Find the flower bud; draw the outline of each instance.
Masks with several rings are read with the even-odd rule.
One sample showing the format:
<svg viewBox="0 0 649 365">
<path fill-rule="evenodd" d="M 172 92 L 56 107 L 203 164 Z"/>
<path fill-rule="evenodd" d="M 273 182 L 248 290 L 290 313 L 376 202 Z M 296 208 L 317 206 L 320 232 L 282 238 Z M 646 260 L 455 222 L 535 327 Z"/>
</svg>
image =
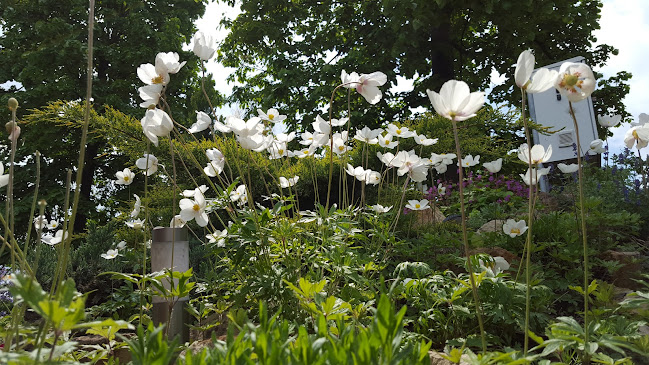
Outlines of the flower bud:
<svg viewBox="0 0 649 365">
<path fill-rule="evenodd" d="M 16 111 L 19 105 L 18 100 L 14 98 L 13 97 L 8 99 L 8 106 L 11 111 Z"/>
<path fill-rule="evenodd" d="M 7 133 L 11 134 L 17 126 L 17 123 L 12 121 L 5 123 L 5 126 Z"/>
</svg>

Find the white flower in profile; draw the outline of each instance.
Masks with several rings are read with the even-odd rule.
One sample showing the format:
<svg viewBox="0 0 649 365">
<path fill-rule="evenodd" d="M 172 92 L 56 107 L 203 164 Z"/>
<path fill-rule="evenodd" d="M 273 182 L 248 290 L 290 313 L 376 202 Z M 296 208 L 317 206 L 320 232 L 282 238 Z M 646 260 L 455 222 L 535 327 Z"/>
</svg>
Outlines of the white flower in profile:
<svg viewBox="0 0 649 365">
<path fill-rule="evenodd" d="M 206 235 L 208 242 L 216 245 L 216 247 L 225 247 L 225 239 L 227 236 L 227 229 L 221 230 L 223 231 L 215 230 L 213 233 Z"/>
<path fill-rule="evenodd" d="M 424 210 L 430 208 L 428 199 L 424 199 L 422 200 L 409 200 L 405 207 L 411 210 Z"/>
<path fill-rule="evenodd" d="M 120 241 L 116 246 L 117 251 L 118 250 L 122 250 L 125 249 L 126 245 L 127 245 L 126 241 L 122 241 L 124 240 Z"/>
<path fill-rule="evenodd" d="M 638 117 L 638 122 L 631 122 L 631 126 L 644 126 L 648 124 L 649 122 L 649 115 L 645 113 L 641 113 Z"/>
<path fill-rule="evenodd" d="M 391 135 L 395 137 L 404 138 L 409 138 L 417 135 L 412 131 L 411 131 L 406 127 L 398 127 L 394 124 L 390 123 L 387 127 L 386 132 Z"/>
<path fill-rule="evenodd" d="M 532 78 L 532 74 L 534 70 L 535 58 L 530 50 L 526 50 L 520 54 L 516 65 L 515 74 L 515 82 L 518 87 L 525 90 L 528 93 L 539 93 L 547 90 L 553 86 L 559 72 L 545 68 L 539 69 Z"/>
<path fill-rule="evenodd" d="M 377 185 L 380 183 L 381 179 L 381 175 L 379 172 L 371 170 L 367 169 L 369 170 L 366 170 L 365 183 L 368 185 Z"/>
<path fill-rule="evenodd" d="M 203 169 L 207 176 L 214 177 L 220 174 L 223 170 L 225 163 L 225 158 L 222 152 L 216 148 L 206 149 L 206 156 L 210 161 L 207 166 Z"/>
<path fill-rule="evenodd" d="M 197 121 L 191 125 L 189 129 L 187 130 L 191 133 L 197 133 L 206 130 L 212 123 L 212 121 L 208 114 L 205 113 L 201 111 L 196 111 L 197 115 Z"/>
<path fill-rule="evenodd" d="M 247 193 L 245 185 L 239 185 L 237 188 L 230 193 L 230 200 L 233 202 L 237 202 L 237 201 L 243 204 L 243 203 L 247 202 Z"/>
<path fill-rule="evenodd" d="M 185 190 L 183 190 L 182 195 L 182 196 L 186 198 L 191 198 L 195 196 L 197 192 L 204 195 L 204 193 L 210 188 L 205 185 L 201 185 L 197 188 Z"/>
<path fill-rule="evenodd" d="M 432 153 L 431 156 L 431 160 L 433 164 L 434 165 L 441 164 L 445 165 L 449 165 L 453 164 L 453 160 L 457 157 L 457 155 L 453 153 L 446 153 L 438 154 Z"/>
<path fill-rule="evenodd" d="M 143 158 L 139 158 L 136 162 L 136 166 L 141 169 L 146 171 L 145 172 L 148 177 L 158 171 L 158 160 L 153 154 L 149 154 L 145 153 Z"/>
<path fill-rule="evenodd" d="M 329 123 L 319 115 L 317 115 L 315 120 L 312 124 L 313 127 L 315 132 L 323 134 L 328 136 L 329 135 L 331 131 L 331 127 Z"/>
<path fill-rule="evenodd" d="M 299 176 L 295 176 L 291 178 L 279 177 L 280 187 L 283 188 L 287 188 L 291 187 L 295 185 L 299 179 Z"/>
<path fill-rule="evenodd" d="M 528 185 L 533 184 L 531 185 L 536 185 L 541 177 L 542 177 L 548 174 L 550 169 L 549 167 L 545 168 L 539 168 L 541 169 L 534 168 L 532 169 L 532 173 L 530 175 L 530 171 L 529 167 L 525 175 L 521 174 L 519 174 L 525 183 Z"/>
<path fill-rule="evenodd" d="M 365 181 L 366 175 L 366 171 L 362 166 L 354 167 L 350 164 L 347 164 L 346 171 L 347 174 L 362 182 Z"/>
<path fill-rule="evenodd" d="M 228 122 L 228 118 L 232 118 L 230 117 L 229 117 L 225 119 L 226 123 L 225 124 L 215 119 L 214 122 L 214 129 L 220 132 L 224 133 L 228 133 L 232 132 L 232 130 Z"/>
<path fill-rule="evenodd" d="M 9 176 L 8 174 L 4 174 L 4 167 L 2 163 L 0 163 L 0 187 L 4 187 L 4 186 L 8 185 L 9 181 Z"/>
<path fill-rule="evenodd" d="M 625 144 L 627 148 L 631 149 L 635 144 L 638 149 L 646 147 L 649 145 L 649 126 L 645 125 L 643 126 L 637 126 L 633 127 L 626 132 L 624 139 Z"/>
<path fill-rule="evenodd" d="M 508 219 L 503 225 L 503 232 L 513 238 L 514 237 L 522 235 L 528 228 L 525 220 L 521 220 L 517 221 L 513 219 Z"/>
<path fill-rule="evenodd" d="M 563 95 L 567 97 L 570 102 L 577 102 L 585 99 L 590 96 L 595 89 L 596 85 L 595 78 L 593 73 L 589 66 L 583 63 L 577 63 L 565 62 L 560 66 L 559 73 L 555 82 L 555 88 Z"/>
<path fill-rule="evenodd" d="M 53 246 L 62 242 L 63 240 L 68 238 L 68 232 L 65 232 L 65 236 L 63 230 L 58 230 L 55 234 L 54 236 L 48 235 L 46 235 L 42 237 L 42 241 L 47 244 Z"/>
<path fill-rule="evenodd" d="M 441 116 L 454 121 L 463 121 L 476 115 L 476 113 L 483 105 L 485 101 L 485 92 L 475 92 L 471 93 L 467 84 L 461 81 L 453 80 L 449 80 L 443 84 L 439 94 L 430 90 L 426 90 L 429 98 L 436 112 Z"/>
<path fill-rule="evenodd" d="M 395 167 L 393 164 L 395 157 L 391 152 L 387 152 L 384 154 L 380 153 L 382 152 L 377 152 L 377 156 L 382 163 L 387 167 L 389 168 L 391 167 Z"/>
<path fill-rule="evenodd" d="M 475 166 L 479 163 L 480 155 L 476 155 L 475 157 L 471 155 L 467 155 L 462 159 L 461 163 L 462 167 L 466 168 Z"/>
<path fill-rule="evenodd" d="M 186 225 L 186 221 L 182 219 L 183 218 L 179 215 L 175 215 L 170 222 L 169 227 L 172 228 L 181 228 L 185 226 Z"/>
<path fill-rule="evenodd" d="M 363 129 L 357 130 L 355 135 L 354 138 L 355 139 L 362 142 L 373 145 L 378 143 L 378 137 L 381 132 L 381 130 L 373 130 L 366 126 Z"/>
<path fill-rule="evenodd" d="M 143 101 L 139 106 L 143 108 L 152 108 L 156 107 L 159 102 L 163 86 L 162 84 L 153 84 L 151 85 L 146 85 L 138 88 L 138 92 L 140 97 Z"/>
<path fill-rule="evenodd" d="M 362 74 L 359 76 L 354 72 L 348 75 L 344 70 L 341 71 L 341 77 L 344 87 L 349 88 L 355 88 L 357 92 L 361 94 L 370 104 L 376 104 L 382 99 L 382 93 L 378 87 L 384 85 L 387 81 L 387 75 L 379 71 L 368 74 Z"/>
<path fill-rule="evenodd" d="M 125 223 L 128 227 L 140 230 L 144 228 L 144 221 L 140 219 L 136 219 L 134 220 L 128 221 Z"/>
<path fill-rule="evenodd" d="M 268 121 L 274 123 L 276 123 L 284 121 L 287 117 L 286 115 L 281 115 L 277 109 L 273 108 L 270 108 L 265 114 L 262 109 L 257 109 L 259 118 L 263 120 Z"/>
<path fill-rule="evenodd" d="M 115 183 L 121 185 L 130 185 L 133 181 L 135 175 L 129 168 L 125 168 L 123 171 L 119 171 L 115 174 L 117 179 Z"/>
<path fill-rule="evenodd" d="M 392 208 L 392 206 L 386 207 L 383 206 L 379 204 L 376 204 L 376 205 L 369 206 L 371 210 L 378 214 L 386 213 L 390 211 Z"/>
<path fill-rule="evenodd" d="M 47 224 L 46 228 L 50 230 L 54 230 L 58 228 L 60 224 L 59 223 L 57 220 L 49 220 L 51 221 Z"/>
<path fill-rule="evenodd" d="M 45 216 L 44 215 L 40 215 L 36 217 L 35 217 L 33 221 L 34 222 L 34 226 L 37 231 L 45 228 L 47 224 L 47 220 Z"/>
<path fill-rule="evenodd" d="M 493 261 L 489 262 L 484 262 L 481 258 L 479 261 L 480 267 L 489 272 L 495 276 L 502 272 L 506 271 L 510 268 L 510 264 L 501 256 L 496 256 L 498 257 L 493 257 Z"/>
<path fill-rule="evenodd" d="M 198 31 L 194 36 L 193 45 L 193 53 L 203 61 L 207 61 L 213 57 L 216 50 L 215 42 L 213 36 L 208 36 L 204 33 L 202 31 Z"/>
<path fill-rule="evenodd" d="M 141 126 L 146 137 L 156 146 L 158 146 L 158 137 L 167 137 L 173 128 L 173 122 L 167 113 L 162 110 L 156 108 L 154 109 L 147 109 L 145 116 L 141 120 Z"/>
<path fill-rule="evenodd" d="M 606 149 L 604 145 L 604 141 L 600 139 L 596 139 L 591 142 L 589 147 L 588 154 L 593 155 L 604 153 Z"/>
<path fill-rule="evenodd" d="M 393 136 L 390 134 L 386 134 L 385 136 L 379 135 L 378 138 L 378 142 L 379 146 L 387 148 L 392 149 L 398 145 L 400 143 L 397 141 L 393 141 Z"/>
<path fill-rule="evenodd" d="M 202 192 L 197 188 L 193 197 L 194 199 L 185 198 L 180 200 L 179 205 L 181 210 L 180 213 L 181 218 L 186 222 L 188 222 L 195 219 L 197 224 L 201 227 L 206 227 L 209 221 L 206 211 L 205 213 L 206 201 Z"/>
<path fill-rule="evenodd" d="M 519 147 L 518 152 L 518 156 L 520 160 L 524 162 L 529 164 L 530 158 L 531 155 L 531 163 L 533 167 L 541 163 L 547 162 L 550 158 L 552 154 L 552 145 L 550 145 L 546 151 L 543 146 L 539 144 L 532 146 L 531 152 L 526 142 Z"/>
<path fill-rule="evenodd" d="M 155 64 L 155 68 L 160 72 L 165 72 L 171 74 L 175 74 L 185 65 L 186 61 L 179 62 L 179 57 L 178 53 L 174 52 L 161 52 L 156 55 Z"/>
<path fill-rule="evenodd" d="M 345 125 L 349 120 L 349 118 L 345 117 L 338 119 L 331 118 L 331 126 L 336 127 Z"/>
<path fill-rule="evenodd" d="M 426 146 L 430 146 L 437 143 L 438 142 L 438 138 L 433 139 L 428 137 L 423 134 L 419 135 L 415 133 L 414 133 L 412 137 L 418 145 Z"/>
<path fill-rule="evenodd" d="M 434 166 L 435 169 L 438 174 L 442 174 L 446 172 L 447 172 L 448 168 L 449 165 L 448 165 L 441 163 Z"/>
<path fill-rule="evenodd" d="M 119 252 L 117 249 L 109 249 L 106 253 L 102 253 L 100 256 L 105 259 L 109 260 L 113 259 L 117 257 Z"/>
<path fill-rule="evenodd" d="M 491 174 L 497 173 L 501 170 L 502 166 L 502 157 L 498 159 L 490 162 L 483 163 L 483 165 Z"/>
<path fill-rule="evenodd" d="M 597 119 L 599 123 L 602 127 L 609 128 L 617 126 L 621 121 L 621 116 L 619 115 L 599 115 Z"/>
<path fill-rule="evenodd" d="M 571 164 L 559 163 L 557 166 L 562 173 L 567 174 L 571 174 L 579 170 L 577 169 L 579 168 L 577 164 Z"/>
<path fill-rule="evenodd" d="M 134 194 L 134 196 L 136 200 L 134 204 L 134 208 L 130 215 L 132 219 L 133 218 L 138 218 L 136 217 L 140 214 L 141 206 L 141 201 L 138 195 Z"/>
<path fill-rule="evenodd" d="M 293 155 L 301 159 L 306 157 L 313 156 L 315 153 L 316 148 L 312 146 L 299 150 L 293 151 Z"/>
</svg>

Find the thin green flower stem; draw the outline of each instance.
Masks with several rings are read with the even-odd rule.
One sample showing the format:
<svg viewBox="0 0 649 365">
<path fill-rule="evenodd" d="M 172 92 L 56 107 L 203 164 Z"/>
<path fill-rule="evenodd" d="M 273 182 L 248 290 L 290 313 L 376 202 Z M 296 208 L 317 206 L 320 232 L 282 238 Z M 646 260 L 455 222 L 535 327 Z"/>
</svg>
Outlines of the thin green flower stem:
<svg viewBox="0 0 649 365">
<path fill-rule="evenodd" d="M 358 82 L 352 82 L 348 83 L 344 83 L 336 86 L 332 92 L 329 105 L 329 119 L 330 131 L 329 135 L 330 139 L 330 157 L 329 161 L 330 167 L 329 174 L 328 187 L 327 198 L 325 207 L 328 211 L 330 201 L 331 189 L 333 173 L 333 139 L 332 137 L 333 133 L 333 129 L 331 124 L 333 107 L 333 101 L 336 91 L 340 88 L 351 84 L 355 84 Z"/>
<path fill-rule="evenodd" d="M 26 258 L 24 252 L 20 248 L 18 244 L 12 231 L 8 227 L 8 223 L 2 214 L 0 214 L 0 222 L 4 227 L 6 231 L 7 239 L 0 237 L 1 242 L 3 247 L 6 245 L 15 255 L 15 259 L 16 258 L 21 269 L 32 277 L 34 276 L 34 272 L 27 263 Z"/>
<path fill-rule="evenodd" d="M 585 215 L 585 209 L 583 181 L 583 175 L 580 138 L 579 133 L 579 128 L 571 101 L 569 101 L 569 112 L 572 117 L 575 130 L 577 146 L 577 159 L 578 167 L 579 189 L 579 196 L 580 212 L 584 261 L 584 284 L 583 288 L 584 296 L 584 331 L 585 349 L 588 349 L 589 345 L 589 317 L 588 313 L 589 309 L 589 295 L 588 290 L 589 286 L 588 263 L 588 250 L 587 235 Z M 590 364 L 590 359 L 586 350 L 584 350 L 583 357 L 583 364 Z"/>
<path fill-rule="evenodd" d="M 214 118 L 217 118 L 217 116 L 214 108 L 209 97 L 208 97 L 204 83 L 205 77 L 206 68 L 205 67 L 205 63 L 202 59 L 201 62 L 201 68 L 202 72 L 201 83 L 201 88 L 202 92 L 206 99 L 211 110 L 212 114 Z M 212 128 L 212 125 L 210 125 L 210 128 Z"/>
<path fill-rule="evenodd" d="M 142 254 L 142 286 L 138 285 L 140 289 L 139 324 L 142 325 L 142 320 L 144 312 L 144 302 L 146 286 L 146 281 L 143 279 L 146 277 L 147 265 L 146 266 L 147 258 L 146 235 L 146 229 L 143 229 L 143 240 L 142 245 L 143 249 Z M 150 146 L 151 142 L 147 139 L 146 143 L 147 149 L 146 156 L 147 156 L 145 165 L 146 169 L 144 172 L 145 177 L 144 186 L 144 197 L 145 225 L 149 224 L 148 194 L 148 170 L 150 166 L 149 162 L 150 150 Z M 137 229 L 136 231 L 136 241 L 137 239 Z"/>
<path fill-rule="evenodd" d="M 13 194 L 13 186 L 14 170 L 16 146 L 17 137 L 11 138 L 11 148 L 9 166 L 9 174 L 7 190 L 7 196 L 5 213 L 5 217 L 7 217 L 8 223 L 6 227 L 4 240 L 7 241 L 9 231 L 13 232 L 14 230 Z M 15 254 L 13 250 L 11 250 L 11 265 L 12 271 L 15 270 Z M 16 117 L 16 108 L 13 108 L 11 111 L 14 128 L 17 128 L 15 123 Z"/>
<path fill-rule="evenodd" d="M 472 291 L 476 307 L 476 312 L 478 319 L 479 327 L 481 336 L 482 348 L 483 353 L 486 353 L 486 341 L 482 313 L 481 305 L 478 294 L 477 287 L 475 282 L 473 266 L 471 262 L 469 248 L 467 232 L 463 182 L 464 178 L 462 164 L 458 163 L 460 204 L 464 248 Z M 462 157 L 461 152 L 456 121 L 452 119 L 452 123 L 458 162 L 462 161 Z"/>
<path fill-rule="evenodd" d="M 40 259 L 41 251 L 42 247 L 41 242 L 43 227 L 42 227 L 37 231 L 36 244 L 36 251 L 34 261 L 32 264 L 32 269 L 34 274 L 38 272 L 38 267 Z M 45 211 L 46 201 L 42 199 L 39 203 L 39 216 L 43 216 Z"/>
<path fill-rule="evenodd" d="M 39 151 L 36 151 L 35 154 L 36 172 L 36 176 L 32 206 L 30 212 L 30 217 L 33 217 L 36 209 L 37 202 L 40 182 L 40 159 L 41 155 Z M 25 240 L 25 244 L 23 250 L 25 254 L 29 251 L 28 250 L 32 228 L 32 224 L 28 224 L 28 228 Z M 39 214 L 38 218 L 40 221 L 41 214 Z M 41 224 L 41 231 L 42 233 L 42 228 L 43 224 Z M 33 276 L 32 279 L 36 279 Z M 40 232 L 37 233 L 40 235 Z"/>
<path fill-rule="evenodd" d="M 402 190 L 403 188 L 403 193 L 401 197 L 400 202 L 397 208 L 397 212 L 394 223 L 393 224 L 392 231 L 396 230 L 397 224 L 400 217 L 400 214 L 402 209 L 407 187 L 409 182 L 410 182 L 410 176 L 407 176 L 404 184 Z"/>
<path fill-rule="evenodd" d="M 526 239 L 526 254 L 525 258 L 526 286 L 526 300 L 525 313 L 524 336 L 524 357 L 527 356 L 529 347 L 529 323 L 531 303 L 531 266 L 532 234 L 532 229 L 534 214 L 534 206 L 533 191 L 538 183 L 536 176 L 532 180 L 532 161 L 531 148 L 532 150 L 531 138 L 526 117 L 526 91 L 522 88 L 521 91 L 522 116 L 527 145 L 528 145 L 528 166 L 530 177 L 530 182 L 528 190 L 528 227 Z"/>
<path fill-rule="evenodd" d="M 65 276 L 65 270 L 67 266 L 69 250 L 70 248 L 76 216 L 79 204 L 86 150 L 86 146 L 89 127 L 92 89 L 93 67 L 93 43 L 94 39 L 95 9 L 95 0 L 90 0 L 89 5 L 88 29 L 87 64 L 86 97 L 86 101 L 80 146 L 75 185 L 75 189 L 72 206 L 72 209 L 67 226 L 64 224 L 62 240 L 64 244 L 65 251 L 64 264 L 63 271 L 59 281 L 59 284 Z M 67 239 L 65 233 L 69 231 Z M 67 215 L 67 207 L 65 213 Z"/>
<path fill-rule="evenodd" d="M 172 166 L 172 171 L 173 175 L 172 180 L 174 182 L 172 188 L 172 216 L 175 220 L 177 206 L 176 201 L 177 200 L 176 185 L 177 177 L 175 161 L 175 153 L 173 147 L 173 142 L 171 138 L 169 138 L 169 147 Z M 175 237 L 175 224 L 172 230 L 172 240 L 170 266 L 170 270 L 174 271 L 175 238 Z M 165 328 L 165 335 L 168 336 L 169 325 L 171 318 L 171 312 L 173 308 L 173 303 L 170 303 L 167 325 Z M 172 277 L 169 281 L 170 286 L 170 290 L 173 291 L 174 289 L 175 282 L 172 274 Z"/>
<path fill-rule="evenodd" d="M 55 275 L 50 293 L 50 298 L 57 292 L 64 277 L 67 268 L 66 243 L 69 241 L 65 238 L 67 230 L 70 226 L 70 222 L 68 214 L 70 198 L 72 171 L 68 169 L 67 174 L 65 196 L 63 214 L 64 218 L 63 222 L 61 242 L 57 246 L 58 255 L 57 266 L 55 273 Z"/>
</svg>

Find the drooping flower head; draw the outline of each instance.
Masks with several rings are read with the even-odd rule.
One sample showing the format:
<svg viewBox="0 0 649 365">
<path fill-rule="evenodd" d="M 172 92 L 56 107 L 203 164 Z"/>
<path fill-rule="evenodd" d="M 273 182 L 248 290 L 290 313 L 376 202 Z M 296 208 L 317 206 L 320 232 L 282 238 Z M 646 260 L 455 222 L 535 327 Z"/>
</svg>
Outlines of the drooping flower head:
<svg viewBox="0 0 649 365">
<path fill-rule="evenodd" d="M 145 153 L 143 158 L 139 158 L 136 162 L 136 166 L 141 169 L 146 171 L 145 172 L 148 177 L 158 171 L 158 159 L 152 154 L 147 154 Z"/>
<path fill-rule="evenodd" d="M 206 61 L 212 58 L 216 50 L 215 43 L 213 37 L 207 35 L 201 31 L 199 31 L 194 35 L 193 49 L 193 53 L 201 59 L 201 60 Z"/>
<path fill-rule="evenodd" d="M 155 108 L 153 109 L 148 109 L 141 121 L 141 125 L 146 136 L 155 146 L 158 146 L 158 137 L 167 137 L 173 128 L 173 123 L 170 117 L 165 111 Z"/>
<path fill-rule="evenodd" d="M 643 125 L 645 126 L 637 126 L 633 127 L 626 132 L 624 139 L 625 144 L 627 148 L 631 149 L 635 144 L 638 149 L 646 147 L 649 145 L 649 126 Z"/>
<path fill-rule="evenodd" d="M 344 87 L 349 88 L 355 88 L 357 92 L 361 94 L 370 104 L 376 104 L 382 99 L 382 93 L 378 87 L 384 85 L 387 81 L 387 76 L 383 73 L 378 71 L 370 74 L 362 74 L 359 76 L 355 71 L 348 75 L 345 70 L 342 70 L 341 77 Z"/>
<path fill-rule="evenodd" d="M 520 54 L 516 65 L 515 74 L 515 82 L 518 87 L 524 90 L 528 93 L 539 93 L 547 90 L 552 87 L 558 74 L 557 71 L 551 70 L 544 68 L 539 69 L 532 78 L 533 69 L 534 71 L 535 60 L 534 56 L 530 50 L 526 50 Z"/>
</svg>

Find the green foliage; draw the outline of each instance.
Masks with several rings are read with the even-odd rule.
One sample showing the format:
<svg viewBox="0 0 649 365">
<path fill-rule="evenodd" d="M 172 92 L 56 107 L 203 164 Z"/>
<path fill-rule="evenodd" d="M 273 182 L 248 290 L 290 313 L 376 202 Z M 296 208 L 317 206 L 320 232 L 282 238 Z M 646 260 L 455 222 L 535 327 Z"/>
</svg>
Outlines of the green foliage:
<svg viewBox="0 0 649 365">
<path fill-rule="evenodd" d="M 136 337 L 128 338 L 119 335 L 122 340 L 128 345 L 132 359 L 132 365 L 166 365 L 170 363 L 178 349 L 178 340 L 168 341 L 163 335 L 164 326 L 154 327 L 151 322 L 146 329 L 141 325 L 137 327 Z"/>
</svg>

